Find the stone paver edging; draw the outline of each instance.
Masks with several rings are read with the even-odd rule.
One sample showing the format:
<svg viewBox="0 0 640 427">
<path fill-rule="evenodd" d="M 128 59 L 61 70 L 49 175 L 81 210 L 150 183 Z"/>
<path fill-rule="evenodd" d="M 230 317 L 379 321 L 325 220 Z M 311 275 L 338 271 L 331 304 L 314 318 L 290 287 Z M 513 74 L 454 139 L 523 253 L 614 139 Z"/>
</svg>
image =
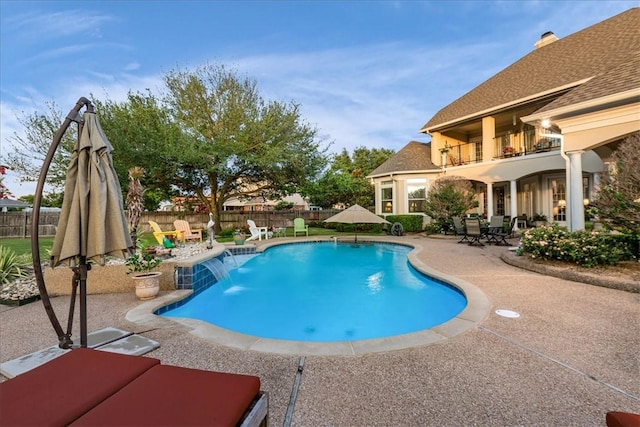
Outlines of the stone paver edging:
<svg viewBox="0 0 640 427">
<path fill-rule="evenodd" d="M 412 266 L 425 275 L 432 277 L 458 289 L 463 292 L 467 300 L 467 305 L 463 311 L 449 321 L 435 327 L 416 332 L 389 337 L 356 341 L 324 342 L 291 341 L 262 338 L 238 333 L 201 321 L 183 318 L 166 318 L 152 314 L 156 309 L 191 295 L 191 291 L 177 291 L 150 302 L 142 304 L 127 314 L 127 320 L 146 326 L 161 327 L 169 322 L 176 322 L 186 327 L 192 334 L 219 344 L 239 349 L 286 355 L 355 356 L 379 352 L 398 350 L 440 342 L 474 328 L 488 316 L 490 307 L 489 301 L 483 292 L 474 285 L 459 278 L 444 274 L 425 265 L 418 257 L 423 248 L 419 241 L 395 241 L 384 239 L 362 239 L 362 240 L 397 243 L 414 248 L 408 255 L 408 259 Z M 258 250 L 261 251 L 273 245 L 291 243 L 291 241 L 282 241 L 277 243 L 271 242 Z"/>
</svg>

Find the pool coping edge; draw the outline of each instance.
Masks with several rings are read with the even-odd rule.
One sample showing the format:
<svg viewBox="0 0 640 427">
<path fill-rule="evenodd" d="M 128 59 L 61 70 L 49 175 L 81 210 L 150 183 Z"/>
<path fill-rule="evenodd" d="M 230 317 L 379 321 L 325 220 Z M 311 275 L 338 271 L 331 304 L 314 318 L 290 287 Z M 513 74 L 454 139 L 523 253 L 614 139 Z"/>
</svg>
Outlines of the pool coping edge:
<svg viewBox="0 0 640 427">
<path fill-rule="evenodd" d="M 183 318 L 168 318 L 153 314 L 157 309 L 186 298 L 194 292 L 189 290 L 177 290 L 142 303 L 127 313 L 126 320 L 147 327 L 173 327 L 177 324 L 184 326 L 190 333 L 206 340 L 225 346 L 245 350 L 284 355 L 333 356 L 359 356 L 367 354 L 401 350 L 409 348 L 440 343 L 477 327 L 477 325 L 488 317 L 490 309 L 489 300 L 479 288 L 464 280 L 441 272 L 423 263 L 417 256 L 424 248 L 421 242 L 402 241 L 398 239 L 383 239 L 378 237 L 361 240 L 369 242 L 392 243 L 408 246 L 414 248 L 407 255 L 409 263 L 418 271 L 454 287 L 462 292 L 467 300 L 467 305 L 463 311 L 448 321 L 428 329 L 410 333 L 381 338 L 352 341 L 328 342 L 293 341 L 261 338 L 235 332 L 198 320 Z M 291 241 L 272 242 L 255 250 L 261 252 L 270 247 L 282 244 L 296 243 Z M 328 241 L 310 238 L 296 241 L 302 243 Z"/>
</svg>

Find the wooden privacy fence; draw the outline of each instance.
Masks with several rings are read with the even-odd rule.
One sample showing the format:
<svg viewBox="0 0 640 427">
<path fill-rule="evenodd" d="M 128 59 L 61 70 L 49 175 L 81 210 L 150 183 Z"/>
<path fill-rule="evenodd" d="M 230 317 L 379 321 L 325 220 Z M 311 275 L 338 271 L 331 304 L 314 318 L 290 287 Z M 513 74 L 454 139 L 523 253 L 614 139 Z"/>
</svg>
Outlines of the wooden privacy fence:
<svg viewBox="0 0 640 427">
<path fill-rule="evenodd" d="M 300 217 L 304 219 L 305 223 L 314 222 L 320 222 L 339 212 L 339 210 L 306 211 L 290 210 L 282 211 L 226 211 L 222 212 L 220 220 L 222 229 L 232 228 L 233 229 L 246 227 L 248 218 L 252 220 L 260 227 L 292 227 L 294 218 Z M 183 219 L 189 222 L 191 228 L 206 230 L 209 219 L 208 214 L 190 214 L 175 212 L 144 212 L 141 218 L 140 225 L 143 232 L 152 232 L 148 223 L 149 220 L 157 222 L 162 230 L 174 230 L 173 221 L 177 219 Z"/>
<path fill-rule="evenodd" d="M 250 212 L 238 211 L 226 211 L 222 213 L 221 220 L 222 229 L 246 227 L 248 218 L 252 220 L 259 226 L 274 227 L 293 227 L 293 218 L 302 217 L 306 223 L 313 222 L 320 222 L 340 211 L 336 210 L 304 211 L 285 210 L 287 211 L 254 211 Z M 174 230 L 173 221 L 177 219 L 187 220 L 194 229 L 206 229 L 209 218 L 208 214 L 190 214 L 179 212 L 146 212 L 141 216 L 140 225 L 142 232 L 152 232 L 148 222 L 149 220 L 157 222 L 163 230 Z M 0 213 L 0 238 L 26 238 L 31 236 L 31 222 L 32 212 L 6 212 Z M 61 212 L 40 212 L 39 236 L 54 236 Z"/>
<path fill-rule="evenodd" d="M 32 212 L 16 211 L 18 212 L 4 212 L 0 213 L 0 238 L 26 238 L 31 236 L 31 222 Z M 59 220 L 60 212 L 44 212 L 40 211 L 39 231 L 38 232 L 40 236 L 54 236 L 57 225 Z"/>
</svg>

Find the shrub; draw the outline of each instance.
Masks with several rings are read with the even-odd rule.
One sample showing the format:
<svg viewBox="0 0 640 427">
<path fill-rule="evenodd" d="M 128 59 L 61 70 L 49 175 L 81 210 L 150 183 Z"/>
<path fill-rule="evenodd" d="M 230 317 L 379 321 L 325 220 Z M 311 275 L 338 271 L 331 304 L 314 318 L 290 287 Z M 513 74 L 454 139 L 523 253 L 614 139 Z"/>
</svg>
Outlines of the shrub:
<svg viewBox="0 0 640 427">
<path fill-rule="evenodd" d="M 572 232 L 556 225 L 542 227 L 525 230 L 521 240 L 521 253 L 529 253 L 534 258 L 562 260 L 586 267 L 592 267 L 602 264 L 616 264 L 620 261 L 634 259 L 634 239 L 630 236 L 609 234 L 583 230 Z"/>
<path fill-rule="evenodd" d="M 19 256 L 11 249 L 4 246 L 0 246 L 0 285 L 6 284 L 18 279 L 27 277 L 31 274 L 30 263 L 26 256 Z"/>
<path fill-rule="evenodd" d="M 234 233 L 235 229 L 233 228 L 225 228 L 227 229 L 222 229 L 218 234 L 219 237 L 226 237 L 224 238 L 231 237 Z"/>
<path fill-rule="evenodd" d="M 328 223 L 326 228 L 333 229 L 339 232 L 353 233 L 357 231 L 359 233 L 382 233 L 382 224 L 368 224 L 364 223 L 360 224 L 334 223 Z M 355 229 L 357 225 L 357 230 Z"/>
<path fill-rule="evenodd" d="M 419 232 L 423 230 L 422 224 L 423 224 L 423 215 L 389 215 L 384 218 L 392 224 L 397 222 L 401 223 L 405 232 Z"/>
<path fill-rule="evenodd" d="M 441 226 L 442 225 L 434 223 L 430 223 L 432 224 L 427 224 L 425 228 L 425 233 L 428 234 L 439 234 L 443 231 Z"/>
<path fill-rule="evenodd" d="M 455 176 L 448 176 L 437 179 L 434 183 L 427 194 L 425 206 L 425 212 L 440 229 L 442 231 L 446 232 L 454 229 L 453 225 L 452 216 L 458 216 L 462 217 L 470 210 L 478 206 L 478 202 L 474 191 L 470 181 L 463 177 Z"/>
</svg>

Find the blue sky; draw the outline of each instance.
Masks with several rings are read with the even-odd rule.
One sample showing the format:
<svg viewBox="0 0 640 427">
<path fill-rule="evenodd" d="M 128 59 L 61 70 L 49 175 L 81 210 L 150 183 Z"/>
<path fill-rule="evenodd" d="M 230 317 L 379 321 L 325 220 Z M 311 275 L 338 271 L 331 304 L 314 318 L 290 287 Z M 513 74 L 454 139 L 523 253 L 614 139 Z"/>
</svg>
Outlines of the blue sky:
<svg viewBox="0 0 640 427">
<path fill-rule="evenodd" d="M 0 1 L 0 138 L 0 162 L 12 148 L 6 137 L 21 131 L 16 115 L 46 110 L 45 102 L 54 101 L 65 114 L 81 95 L 123 100 L 127 92 L 148 89 L 160 94 L 162 74 L 177 68 L 194 68 L 209 62 L 223 64 L 255 80 L 264 98 L 300 104 L 304 120 L 318 128 L 334 152 L 361 146 L 399 150 L 411 140 L 428 141 L 418 130 L 440 109 L 529 52 L 542 33 L 553 30 L 559 39 L 638 5 L 639 1 L 235 1 Z M 34 193 L 35 184 L 19 183 L 11 171 L 4 182 L 16 196 Z"/>
</svg>

